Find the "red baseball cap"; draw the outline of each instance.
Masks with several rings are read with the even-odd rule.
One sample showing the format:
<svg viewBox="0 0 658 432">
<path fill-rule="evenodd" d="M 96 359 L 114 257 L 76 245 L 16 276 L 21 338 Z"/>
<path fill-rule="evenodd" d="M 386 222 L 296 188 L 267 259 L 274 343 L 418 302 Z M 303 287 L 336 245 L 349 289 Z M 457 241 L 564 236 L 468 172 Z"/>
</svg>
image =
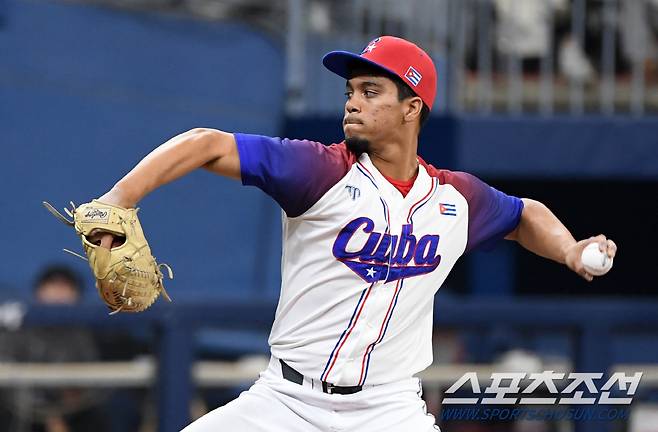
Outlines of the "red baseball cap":
<svg viewBox="0 0 658 432">
<path fill-rule="evenodd" d="M 435 99 L 437 78 L 434 63 L 427 53 L 413 43 L 403 39 L 391 36 L 382 36 L 374 39 L 364 48 L 360 55 L 345 51 L 332 51 L 324 56 L 323 63 L 326 68 L 349 81 L 351 69 L 360 64 L 374 66 L 384 70 L 402 79 L 423 101 L 431 111 Z"/>
</svg>

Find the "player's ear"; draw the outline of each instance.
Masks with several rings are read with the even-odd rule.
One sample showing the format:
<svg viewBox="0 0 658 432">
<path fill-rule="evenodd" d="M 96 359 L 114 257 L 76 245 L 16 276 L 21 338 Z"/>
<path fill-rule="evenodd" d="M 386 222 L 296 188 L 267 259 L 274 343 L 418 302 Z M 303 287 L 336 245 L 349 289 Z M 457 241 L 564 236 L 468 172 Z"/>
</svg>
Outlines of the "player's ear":
<svg viewBox="0 0 658 432">
<path fill-rule="evenodd" d="M 421 114 L 423 103 L 421 98 L 417 96 L 413 96 L 404 100 L 404 122 L 412 122 L 419 118 Z"/>
</svg>

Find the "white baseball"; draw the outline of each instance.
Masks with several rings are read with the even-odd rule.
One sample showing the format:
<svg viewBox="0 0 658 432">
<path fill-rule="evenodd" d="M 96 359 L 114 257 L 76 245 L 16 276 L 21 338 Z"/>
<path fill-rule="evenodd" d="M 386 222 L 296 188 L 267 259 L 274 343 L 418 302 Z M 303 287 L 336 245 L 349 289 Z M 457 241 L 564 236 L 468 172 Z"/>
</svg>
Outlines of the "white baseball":
<svg viewBox="0 0 658 432">
<path fill-rule="evenodd" d="M 598 243 L 594 242 L 586 246 L 582 253 L 581 258 L 585 270 L 590 274 L 594 276 L 600 276 L 605 274 L 612 268 L 613 262 L 613 258 L 610 258 L 607 254 L 600 251 Z"/>
</svg>

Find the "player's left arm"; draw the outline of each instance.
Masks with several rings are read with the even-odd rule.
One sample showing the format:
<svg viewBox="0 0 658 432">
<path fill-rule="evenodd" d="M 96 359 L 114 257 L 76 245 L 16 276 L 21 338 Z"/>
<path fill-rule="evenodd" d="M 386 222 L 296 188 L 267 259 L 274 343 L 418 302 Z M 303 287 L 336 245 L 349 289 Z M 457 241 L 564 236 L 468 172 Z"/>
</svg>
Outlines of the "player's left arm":
<svg viewBox="0 0 658 432">
<path fill-rule="evenodd" d="M 599 244 L 599 249 L 613 259 L 617 250 L 617 245 L 603 234 L 580 241 L 576 241 L 564 224 L 541 202 L 530 199 L 522 199 L 524 205 L 520 220 L 516 228 L 504 238 L 511 240 L 515 240 L 523 247 L 536 254 L 565 265 L 585 279 L 590 281 L 594 278 L 585 270 L 581 260 L 583 249 L 589 244 L 595 242 Z"/>
</svg>

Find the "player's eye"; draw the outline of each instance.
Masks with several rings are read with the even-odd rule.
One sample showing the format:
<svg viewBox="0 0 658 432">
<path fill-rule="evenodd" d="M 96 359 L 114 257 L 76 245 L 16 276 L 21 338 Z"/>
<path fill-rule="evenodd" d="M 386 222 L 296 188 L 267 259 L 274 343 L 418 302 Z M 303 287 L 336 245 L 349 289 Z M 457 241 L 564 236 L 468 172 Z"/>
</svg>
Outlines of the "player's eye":
<svg viewBox="0 0 658 432">
<path fill-rule="evenodd" d="M 348 99 L 350 98 L 353 93 L 354 92 L 348 91 L 344 93 L 345 97 Z"/>
<path fill-rule="evenodd" d="M 372 97 L 376 96 L 377 94 L 376 92 L 368 90 L 365 90 L 364 93 L 365 96 L 369 98 Z"/>
</svg>

